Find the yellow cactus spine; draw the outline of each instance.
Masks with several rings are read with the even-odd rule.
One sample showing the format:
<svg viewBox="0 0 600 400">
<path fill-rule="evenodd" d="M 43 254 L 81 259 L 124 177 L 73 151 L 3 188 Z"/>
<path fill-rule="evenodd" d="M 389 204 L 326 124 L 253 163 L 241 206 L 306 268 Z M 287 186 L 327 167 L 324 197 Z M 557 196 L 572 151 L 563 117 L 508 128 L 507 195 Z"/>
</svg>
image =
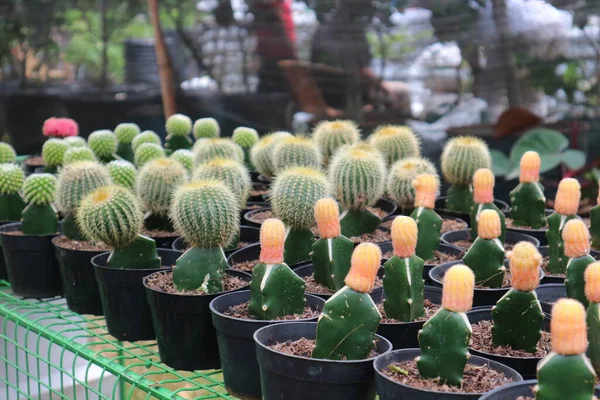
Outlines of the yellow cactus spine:
<svg viewBox="0 0 600 400">
<path fill-rule="evenodd" d="M 401 258 L 411 258 L 415 253 L 418 235 L 418 228 L 415 220 L 406 216 L 400 216 L 395 218 L 392 224 L 391 231 L 393 250 L 395 255 Z"/>
<path fill-rule="evenodd" d="M 487 168 L 481 168 L 476 171 L 473 178 L 474 194 L 474 199 L 475 203 L 480 204 L 485 204 L 493 202 L 494 198 L 493 192 L 495 183 L 495 178 L 491 170 Z"/>
<path fill-rule="evenodd" d="M 581 188 L 579 182 L 575 179 L 571 178 L 567 178 L 560 181 L 555 202 L 555 211 L 563 215 L 574 215 L 577 213 L 581 196 Z"/>
<path fill-rule="evenodd" d="M 352 255 L 351 263 L 351 267 L 349 272 L 345 279 L 346 285 L 357 292 L 368 293 L 373 289 L 374 281 L 381 264 L 381 249 L 376 245 L 372 243 L 362 243 L 356 247 Z"/>
<path fill-rule="evenodd" d="M 260 232 L 260 242 L 261 246 L 260 261 L 266 264 L 279 264 L 283 263 L 285 235 L 285 228 L 283 222 L 274 218 L 270 218 L 263 222 Z"/>
<path fill-rule="evenodd" d="M 564 243 L 565 255 L 570 258 L 578 258 L 590 253 L 590 234 L 588 228 L 582 220 L 576 219 L 567 222 L 563 228 L 562 235 Z"/>
<path fill-rule="evenodd" d="M 483 239 L 494 239 L 498 238 L 501 234 L 501 225 L 500 218 L 498 214 L 495 210 L 485 210 L 480 213 L 478 221 L 478 236 Z"/>
<path fill-rule="evenodd" d="M 447 271 L 444 277 L 443 288 L 442 307 L 448 311 L 461 312 L 467 312 L 472 308 L 473 298 L 473 292 L 475 284 L 475 278 L 471 269 L 464 265 L 460 264 L 452 267 Z"/>
<path fill-rule="evenodd" d="M 436 176 L 432 174 L 423 174 L 418 176 L 417 176 L 413 183 L 413 186 L 415 190 L 415 208 L 421 207 L 433 209 L 435 206 L 435 199 L 436 199 L 439 187 L 439 182 Z"/>
<path fill-rule="evenodd" d="M 522 155 L 520 162 L 520 182 L 525 183 L 539 182 L 539 177 L 541 165 L 541 161 L 540 157 L 538 153 L 534 151 L 527 151 Z"/>
<path fill-rule="evenodd" d="M 516 244 L 512 252 L 508 254 L 509 261 L 512 280 L 512 287 L 517 290 L 526 292 L 530 292 L 536 289 L 539 284 L 539 270 L 542 260 L 542 256 L 532 243 L 522 241 Z"/>
<path fill-rule="evenodd" d="M 582 304 L 577 301 L 572 299 L 562 298 L 557 301 L 552 308 L 551 329 L 551 339 L 553 352 L 563 355 L 574 355 L 583 354 L 586 352 L 588 344 L 586 320 L 586 313 Z"/>
<path fill-rule="evenodd" d="M 323 238 L 334 238 L 340 236 L 341 232 L 339 217 L 339 207 L 336 201 L 331 198 L 321 198 L 315 205 L 315 217 L 320 235 Z"/>
</svg>

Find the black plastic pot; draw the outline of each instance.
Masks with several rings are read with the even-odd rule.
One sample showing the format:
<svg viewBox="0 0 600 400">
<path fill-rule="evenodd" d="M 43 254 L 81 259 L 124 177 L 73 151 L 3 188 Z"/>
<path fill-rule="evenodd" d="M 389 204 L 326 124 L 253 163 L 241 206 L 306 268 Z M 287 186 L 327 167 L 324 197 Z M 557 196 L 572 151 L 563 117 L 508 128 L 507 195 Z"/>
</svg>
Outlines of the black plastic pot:
<svg viewBox="0 0 600 400">
<path fill-rule="evenodd" d="M 240 236 L 239 241 L 242 242 L 254 244 L 260 241 L 260 229 L 252 227 L 244 226 L 240 226 Z M 180 252 L 184 252 L 189 248 L 183 237 L 179 237 L 178 239 L 173 242 L 172 249 Z M 242 248 L 237 248 L 239 249 L 225 251 L 225 255 L 228 256 L 241 249 Z"/>
<path fill-rule="evenodd" d="M 450 393 L 421 389 L 402 384 L 391 379 L 382 372 L 391 364 L 411 360 L 419 356 L 421 352 L 419 348 L 414 349 L 408 349 L 396 350 L 376 358 L 374 362 L 374 366 L 376 373 L 376 379 L 377 391 L 380 400 L 396 400 L 400 399 L 421 400 L 432 400 L 479 399 L 483 393 Z M 523 380 L 520 374 L 515 370 L 495 361 L 473 355 L 469 358 L 468 363 L 479 366 L 487 364 L 493 369 L 502 373 L 516 382 L 520 382 Z"/>
<path fill-rule="evenodd" d="M 127 341 L 146 340 L 153 340 L 155 336 L 150 309 L 148 305 L 144 291 L 143 278 L 159 270 L 170 270 L 181 253 L 168 249 L 157 249 L 163 268 L 157 269 L 122 269 L 108 268 L 106 264 L 110 253 L 103 253 L 91 259 L 100 293 L 107 328 L 110 334 L 119 340 Z"/>
<path fill-rule="evenodd" d="M 418 333 L 425 321 L 418 321 L 414 322 L 392 323 L 381 323 L 376 333 L 389 340 L 392 344 L 394 349 L 414 348 L 419 346 L 418 337 Z M 435 287 L 425 286 L 424 293 L 425 299 L 429 300 L 434 304 L 441 304 L 442 296 L 442 289 Z"/>
<path fill-rule="evenodd" d="M 535 237 L 540 243 L 540 246 L 547 246 L 547 242 L 546 233 L 548 229 L 547 227 L 537 229 L 527 228 L 511 228 L 507 227 L 507 232 L 513 232 L 525 234 Z M 550 215 L 555 211 L 547 208 L 546 212 L 546 216 Z M 511 218 L 510 215 L 510 210 L 505 213 L 507 218 Z"/>
<path fill-rule="evenodd" d="M 469 352 L 473 355 L 482 357 L 499 362 L 515 370 L 522 375 L 524 379 L 532 379 L 536 378 L 537 363 L 542 359 L 534 356 L 528 357 L 513 357 L 497 355 L 476 350 L 470 347 Z M 492 321 L 492 307 L 487 308 L 480 308 L 467 312 L 467 316 L 471 324 L 475 324 L 481 321 Z M 543 330 L 549 332 L 550 330 L 550 317 L 546 314 L 544 317 Z"/>
<path fill-rule="evenodd" d="M 147 282 L 151 275 L 143 279 L 143 283 L 150 309 L 161 361 L 167 365 L 177 370 L 203 370 L 220 368 L 219 354 L 215 329 L 212 323 L 211 312 L 209 306 L 210 302 L 223 293 L 199 296 L 198 295 L 172 294 L 161 292 L 149 287 Z M 227 270 L 226 273 L 250 282 L 251 276 L 243 271 Z M 248 287 L 245 286 L 236 290 L 241 290 Z"/>
<path fill-rule="evenodd" d="M 566 298 L 567 296 L 566 285 L 559 283 L 553 283 L 549 284 L 544 284 L 539 286 L 535 291 L 537 295 L 539 301 L 544 312 L 549 315 L 551 314 L 552 307 L 557 300 L 561 298 Z"/>
<path fill-rule="evenodd" d="M 256 346 L 257 358 L 260 369 L 261 383 L 264 400 L 280 400 L 333 399 L 356 400 L 372 400 L 376 399 L 375 376 L 373 368 L 373 358 L 362 360 L 350 361 L 344 360 L 340 361 L 317 359 L 288 355 L 273 350 L 268 346 L 277 343 L 302 339 L 316 339 L 316 322 L 304 322 L 300 323 L 282 323 L 264 327 L 255 332 L 254 339 Z M 376 336 L 376 349 L 379 354 L 387 354 L 391 349 L 391 343 L 381 336 Z"/>
<path fill-rule="evenodd" d="M 103 315 L 102 305 L 100 295 L 91 260 L 94 257 L 107 251 L 87 251 L 75 250 L 61 247 L 56 243 L 61 236 L 57 236 L 52 241 L 55 247 L 55 253 L 58 261 L 66 300 L 68 308 L 73 311 L 80 314 Z"/>
<path fill-rule="evenodd" d="M 565 278 L 564 276 L 557 276 L 545 274 L 544 278 L 542 279 L 541 284 L 564 284 Z M 543 257 L 547 257 L 549 250 L 548 246 L 542 246 L 537 249 Z M 591 250 L 590 254 L 595 260 L 600 260 L 600 251 L 595 250 Z"/>
<path fill-rule="evenodd" d="M 248 198 L 248 202 L 255 203 L 265 203 L 269 200 L 267 195 L 257 195 L 255 196 L 251 196 Z M 269 188 L 269 184 L 262 182 L 253 182 L 252 185 L 252 189 L 255 190 L 268 190 Z"/>
<path fill-rule="evenodd" d="M 535 397 L 533 389 L 538 382 L 537 380 L 527 380 L 525 381 L 512 383 L 489 392 L 480 398 L 480 400 L 513 400 L 521 397 Z M 594 393 L 595 397 L 600 397 L 600 387 L 596 386 Z"/>
<path fill-rule="evenodd" d="M 241 209 L 240 210 L 240 221 L 245 224 L 244 215 L 249 212 L 259 209 L 268 208 L 270 207 L 269 203 L 265 202 L 247 202 L 245 208 Z M 255 227 L 257 226 L 252 226 Z"/>
<path fill-rule="evenodd" d="M 7 224 L 0 227 L 0 241 L 6 265 L 8 277 L 14 294 L 23 297 L 44 298 L 62 295 L 63 291 L 58 262 L 56 258 L 52 240 L 58 234 L 46 235 L 11 235 L 7 232 L 16 232 L 21 230 L 21 222 Z"/>
<path fill-rule="evenodd" d="M 272 320 L 268 321 L 244 319 L 239 319 L 223 314 L 229 307 L 238 305 L 250 301 L 250 291 L 240 291 L 222 295 L 211 301 L 210 306 L 213 324 L 216 330 L 220 358 L 225 388 L 232 395 L 241 399 L 262 399 L 259 370 L 253 336 L 256 331 L 264 326 L 286 322 L 305 322 L 316 321 L 317 317 L 302 320 L 286 321 Z M 307 304 L 314 310 L 322 310 L 325 301 L 319 297 L 306 294 Z"/>
<path fill-rule="evenodd" d="M 470 214 L 452 211 L 446 209 L 446 196 L 441 196 L 436 199 L 435 204 L 435 210 L 440 216 L 445 217 L 456 217 L 466 221 L 469 226 L 471 226 L 470 218 Z M 500 210 L 500 211 L 505 212 L 509 210 L 509 206 L 506 202 L 496 199 L 495 198 L 494 203 Z"/>
<path fill-rule="evenodd" d="M 242 223 L 246 226 L 254 227 L 256 228 L 260 228 L 262 224 L 262 222 L 260 222 L 253 220 L 253 216 L 259 212 L 268 211 L 272 209 L 269 207 L 263 207 L 265 208 L 260 208 L 249 211 L 243 215 L 243 218 Z"/>
<path fill-rule="evenodd" d="M 453 243 L 463 240 L 471 240 L 471 229 L 465 229 L 467 230 L 462 230 L 450 232 L 447 232 L 441 235 L 441 242 L 447 244 L 457 247 Z M 526 241 L 532 243 L 534 246 L 539 247 L 541 243 L 534 237 L 526 234 L 509 231 L 507 231 L 506 236 L 505 243 L 510 244 L 515 244 L 521 241 Z"/>
<path fill-rule="evenodd" d="M 8 275 L 6 265 L 2 251 L 0 249 L 0 280 L 4 280 L 8 281 Z M 13 221 L 0 221 L 0 227 L 15 222 Z M 1 247 L 1 242 L 0 245 Z"/>
</svg>

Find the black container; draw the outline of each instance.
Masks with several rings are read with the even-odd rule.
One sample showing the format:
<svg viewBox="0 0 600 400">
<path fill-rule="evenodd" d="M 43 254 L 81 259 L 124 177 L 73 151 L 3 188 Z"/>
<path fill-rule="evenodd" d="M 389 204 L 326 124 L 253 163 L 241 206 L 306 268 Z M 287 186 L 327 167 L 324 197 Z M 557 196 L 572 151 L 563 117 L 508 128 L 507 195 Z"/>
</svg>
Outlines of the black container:
<svg viewBox="0 0 600 400">
<path fill-rule="evenodd" d="M 63 287 L 68 308 L 73 311 L 80 314 L 103 315 L 102 305 L 100 295 L 91 260 L 94 257 L 107 251 L 84 251 L 65 248 L 58 246 L 57 241 L 63 236 L 57 236 L 52 241 L 55 247 L 55 253 L 59 264 Z"/>
<path fill-rule="evenodd" d="M 269 208 L 270 204 L 266 202 L 247 202 L 245 208 L 241 209 L 240 210 L 240 221 L 245 224 L 244 215 L 247 213 L 254 210 L 265 208 Z"/>
<path fill-rule="evenodd" d="M 268 201 L 269 196 L 266 194 L 258 194 L 260 195 L 251 196 L 248 198 L 248 202 L 253 203 L 267 203 Z M 262 191 L 265 190 L 269 190 L 269 184 L 267 184 L 263 182 L 254 182 L 253 180 L 252 186 L 252 190 L 258 190 Z"/>
<path fill-rule="evenodd" d="M 547 241 L 546 233 L 548 229 L 547 226 L 542 228 L 537 229 L 527 228 L 517 228 L 515 227 L 511 228 L 507 227 L 507 233 L 508 231 L 525 234 L 535 237 L 540 242 L 540 246 L 547 246 L 548 242 Z M 547 217 L 552 214 L 555 210 L 547 209 L 545 213 Z M 510 209 L 505 213 L 507 218 L 511 218 L 510 215 Z"/>
<path fill-rule="evenodd" d="M 375 374 L 373 368 L 373 358 L 363 360 L 351 361 L 343 360 L 339 361 L 316 359 L 289 355 L 277 352 L 268 347 L 271 344 L 298 340 L 302 338 L 315 339 L 316 335 L 316 322 L 303 322 L 301 323 L 282 323 L 264 327 L 255 332 L 254 339 L 256 346 L 257 358 L 260 368 L 261 384 L 264 400 L 307 400 L 331 400 L 335 399 L 354 400 L 372 400 L 376 399 L 375 380 Z M 376 349 L 379 354 L 388 353 L 391 349 L 391 343 L 381 336 L 376 336 Z"/>
<path fill-rule="evenodd" d="M 541 284 L 564 284 L 565 278 L 564 276 L 560 276 L 548 275 L 547 272 L 542 280 Z M 537 249 L 543 257 L 548 257 L 549 248 L 548 246 L 542 246 Z M 590 250 L 590 254 L 595 260 L 600 260 L 600 251 L 594 250 Z"/>
<path fill-rule="evenodd" d="M 258 223 L 260 222 L 253 220 L 253 216 L 258 213 L 261 212 L 265 211 L 269 211 L 272 209 L 269 207 L 265 207 L 263 208 L 254 209 L 250 211 L 249 211 L 243 215 L 243 218 L 242 223 L 246 226 L 254 227 L 256 228 L 260 228 L 262 224 L 262 222 Z"/>
<path fill-rule="evenodd" d="M 482 357 L 499 362 L 515 370 L 521 374 L 524 379 L 532 379 L 536 378 L 537 365 L 541 358 L 533 356 L 529 357 L 516 357 L 502 356 L 475 350 L 471 346 L 468 351 L 473 355 Z M 480 308 L 467 312 L 467 316 L 471 324 L 475 324 L 481 321 L 492 321 L 492 307 L 487 308 Z M 550 332 L 550 317 L 545 314 L 542 330 Z"/>
<path fill-rule="evenodd" d="M 483 393 L 476 394 L 458 393 L 448 393 L 416 388 L 401 384 L 384 375 L 382 371 L 386 369 L 392 363 L 408 361 L 420 356 L 421 352 L 419 348 L 409 349 L 396 350 L 376 358 L 374 362 L 374 366 L 376 373 L 376 379 L 377 391 L 380 400 L 434 400 L 479 399 Z M 523 380 L 520 374 L 516 371 L 500 363 L 473 355 L 469 358 L 468 363 L 479 366 L 487 364 L 493 369 L 502 373 L 516 382 L 520 382 Z"/>
<path fill-rule="evenodd" d="M 8 275 L 6 265 L 2 251 L 0 249 L 0 280 L 4 280 L 8 281 Z M 0 227 L 11 223 L 14 223 L 14 221 L 0 221 Z M 1 240 L 0 242 L 0 247 L 1 245 Z"/>
<path fill-rule="evenodd" d="M 210 306 L 213 324 L 216 330 L 220 358 L 225 388 L 231 395 L 241 399 L 262 399 L 259 368 L 256 358 L 256 351 L 253 336 L 256 331 L 264 326 L 286 322 L 307 322 L 316 321 L 317 317 L 309 319 L 290 321 L 272 320 L 268 321 L 233 318 L 222 313 L 230 307 L 250 301 L 250 291 L 241 291 L 222 295 L 211 301 Z M 306 294 L 307 304 L 314 310 L 322 310 L 325 301 L 319 297 Z"/>
<path fill-rule="evenodd" d="M 119 340 L 127 341 L 146 340 L 153 340 L 155 336 L 150 309 L 148 305 L 144 291 L 143 278 L 159 270 L 170 270 L 181 253 L 168 249 L 157 249 L 163 268 L 157 269 L 114 269 L 106 266 L 110 253 L 103 253 L 91 259 L 101 297 L 103 310 L 106 321 L 107 328 L 110 334 Z"/>
<path fill-rule="evenodd" d="M 441 235 L 441 242 L 450 245 L 457 247 L 453 243 L 463 240 L 471 240 L 471 229 L 465 229 L 467 230 L 462 230 L 450 232 L 447 232 Z M 540 243 L 535 237 L 525 234 L 510 231 L 506 231 L 506 236 L 505 243 L 510 244 L 516 244 L 521 241 L 526 241 L 532 243 L 534 246 L 539 247 Z"/>
<path fill-rule="evenodd" d="M 212 300 L 225 293 L 202 295 L 171 294 L 158 291 L 147 286 L 147 282 L 151 275 L 143 280 L 146 294 L 152 316 L 161 362 L 177 370 L 185 370 L 189 371 L 198 370 L 216 369 L 220 368 L 219 354 L 215 329 L 213 325 L 209 305 Z M 252 276 L 242 271 L 226 270 L 227 274 L 243 279 L 249 283 Z M 236 290 L 242 290 L 248 286 L 244 286 Z"/>
<path fill-rule="evenodd" d="M 58 262 L 55 256 L 54 246 L 51 240 L 59 234 L 43 235 L 12 235 L 6 233 L 21 231 L 21 222 L 15 222 L 0 227 L 0 241 L 12 290 L 15 295 L 24 297 L 45 298 L 62 295 L 63 291 Z"/>
<path fill-rule="evenodd" d="M 414 348 L 419 346 L 418 340 L 417 336 L 425 321 L 418 321 L 414 322 L 390 323 L 381 323 L 376 333 L 389 340 L 392 344 L 394 349 Z M 442 296 L 442 292 L 441 288 L 425 286 L 424 293 L 424 297 L 429 300 L 434 304 L 441 304 Z"/>
<path fill-rule="evenodd" d="M 551 283 L 549 284 L 545 284 L 538 286 L 535 291 L 544 313 L 550 315 L 553 306 L 556 301 L 561 298 L 566 298 L 567 296 L 566 285 L 559 283 Z"/>
<path fill-rule="evenodd" d="M 243 242 L 253 244 L 259 242 L 260 238 L 260 229 L 252 227 L 244 226 L 240 226 L 240 235 L 239 242 Z M 179 237 L 178 239 L 173 242 L 172 249 L 183 253 L 187 250 L 188 246 L 185 242 L 183 237 Z M 237 248 L 239 249 L 225 251 L 225 255 L 228 256 L 241 249 L 242 248 Z"/>
<path fill-rule="evenodd" d="M 480 400 L 513 400 L 521 397 L 530 397 L 534 398 L 533 388 L 539 382 L 536 380 L 527 380 L 525 381 L 512 383 L 508 385 L 501 387 L 487 393 L 480 398 Z M 594 394 L 595 396 L 600 398 L 600 388 L 596 386 Z"/>
<path fill-rule="evenodd" d="M 466 221 L 469 226 L 471 227 L 470 214 L 466 213 L 451 211 L 446 209 L 446 196 L 441 196 L 436 199 L 435 204 L 435 210 L 440 216 L 445 217 L 456 217 Z M 504 213 L 509 210 L 509 205 L 505 202 L 494 198 L 494 204 Z"/>
</svg>

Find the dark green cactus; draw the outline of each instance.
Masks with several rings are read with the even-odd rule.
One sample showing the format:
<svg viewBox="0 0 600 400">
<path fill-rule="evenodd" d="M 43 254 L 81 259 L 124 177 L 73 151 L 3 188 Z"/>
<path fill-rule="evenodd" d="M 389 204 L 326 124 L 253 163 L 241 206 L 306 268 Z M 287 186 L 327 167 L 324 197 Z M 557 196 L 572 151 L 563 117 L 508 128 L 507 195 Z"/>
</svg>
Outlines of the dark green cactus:
<svg viewBox="0 0 600 400">
<path fill-rule="evenodd" d="M 55 198 L 57 178 L 53 175 L 44 173 L 45 174 L 31 174 L 25 181 L 23 185 L 23 196 L 28 205 L 23 211 L 21 220 L 23 233 L 27 235 L 48 235 L 56 233 L 58 229 L 58 218 L 56 212 L 52 204 Z"/>
<path fill-rule="evenodd" d="M 548 271 L 554 274 L 562 274 L 566 273 L 566 269 L 569 259 L 564 253 L 564 242 L 562 238 L 562 232 L 565 225 L 568 221 L 579 218 L 575 215 L 562 215 L 556 212 L 547 218 L 548 228 L 546 235 L 548 241 L 549 251 L 549 261 L 547 267 Z"/>
<path fill-rule="evenodd" d="M 476 284 L 491 288 L 500 288 L 504 279 L 506 269 L 504 266 L 504 248 L 499 239 L 487 239 L 477 238 L 465 255 L 464 259 L 464 263 L 472 269 L 475 275 Z"/>
<path fill-rule="evenodd" d="M 567 264 L 565 284 L 567 292 L 567 296 L 577 300 L 587 307 L 588 306 L 588 302 L 585 296 L 585 289 L 584 274 L 587 267 L 596 261 L 591 255 L 587 254 L 583 256 L 575 258 L 570 258 Z"/>
<path fill-rule="evenodd" d="M 492 342 L 494 346 L 509 346 L 514 350 L 523 350 L 535 354 L 538 341 L 541 337 L 541 330 L 544 318 L 540 304 L 534 292 L 522 291 L 511 289 L 499 300 L 493 308 L 492 315 L 493 320 L 492 335 Z"/>
<path fill-rule="evenodd" d="M 23 170 L 15 164 L 9 163 L 0 164 L 0 221 L 16 221 L 20 220 L 22 211 L 23 211 L 26 205 L 23 199 L 19 193 L 24 182 L 25 178 Z"/>
<path fill-rule="evenodd" d="M 419 231 L 418 236 L 418 240 L 416 250 L 416 255 L 424 260 L 432 260 L 440 243 L 440 237 L 443 220 L 434 210 L 429 208 L 419 207 L 414 210 L 411 216 L 417 223 Z"/>
<path fill-rule="evenodd" d="M 501 234 L 498 239 L 503 243 L 505 242 L 506 232 L 506 218 L 503 212 L 497 207 L 495 203 L 491 202 L 492 203 L 478 204 L 476 202 L 471 213 L 471 235 L 474 240 L 477 236 L 477 228 L 479 216 L 483 210 L 492 210 L 499 214 L 498 215 L 500 219 L 501 229 Z"/>
<path fill-rule="evenodd" d="M 592 209 L 590 213 L 590 219 L 591 223 L 590 227 L 590 231 L 592 239 L 592 247 L 595 249 L 600 249 L 600 205 L 595 205 Z"/>
<path fill-rule="evenodd" d="M 584 277 L 585 283 L 585 293 L 586 299 L 589 303 L 587 310 L 586 320 L 589 343 L 588 353 L 595 371 L 600 373 L 600 262 L 595 262 L 586 269 Z"/>
<path fill-rule="evenodd" d="M 252 270 L 252 281 L 250 285 L 250 302 L 248 308 L 250 314 L 262 320 L 271 320 L 276 318 L 294 314 L 303 314 L 305 306 L 305 299 L 304 295 L 305 287 L 305 281 L 297 275 L 285 263 L 275 264 L 267 264 L 260 262 Z"/>
<path fill-rule="evenodd" d="M 384 303 L 384 309 L 387 317 L 391 318 L 404 322 L 410 322 L 424 316 L 424 286 L 423 273 L 424 261 L 419 257 L 415 255 L 408 258 L 401 258 L 394 255 L 384 264 L 385 272 L 383 283 L 385 296 Z"/>
<path fill-rule="evenodd" d="M 538 182 L 525 182 L 519 184 L 510 194 L 511 207 L 510 216 L 513 221 L 513 225 L 518 226 L 530 227 L 534 229 L 538 229 L 546 226 L 546 216 L 545 212 L 546 204 L 546 199 L 544 195 L 544 187 Z"/>
</svg>

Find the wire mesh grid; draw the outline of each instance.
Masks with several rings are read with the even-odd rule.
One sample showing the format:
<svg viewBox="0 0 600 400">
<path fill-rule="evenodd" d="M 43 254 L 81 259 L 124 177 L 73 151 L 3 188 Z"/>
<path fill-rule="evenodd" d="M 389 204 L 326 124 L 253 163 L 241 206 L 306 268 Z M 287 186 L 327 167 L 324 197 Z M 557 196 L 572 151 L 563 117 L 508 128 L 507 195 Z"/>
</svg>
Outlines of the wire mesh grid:
<svg viewBox="0 0 600 400">
<path fill-rule="evenodd" d="M 8 284 L 0 280 L 0 398 L 8 400 L 19 399 L 63 399 L 67 400 L 88 399 L 170 399 L 235 399 L 225 393 L 220 370 L 190 372 L 176 371 L 160 362 L 155 341 L 138 342 L 134 343 L 118 341 L 108 334 L 103 317 L 83 316 L 69 311 L 63 298 L 39 300 L 18 298 L 13 295 Z"/>
</svg>

